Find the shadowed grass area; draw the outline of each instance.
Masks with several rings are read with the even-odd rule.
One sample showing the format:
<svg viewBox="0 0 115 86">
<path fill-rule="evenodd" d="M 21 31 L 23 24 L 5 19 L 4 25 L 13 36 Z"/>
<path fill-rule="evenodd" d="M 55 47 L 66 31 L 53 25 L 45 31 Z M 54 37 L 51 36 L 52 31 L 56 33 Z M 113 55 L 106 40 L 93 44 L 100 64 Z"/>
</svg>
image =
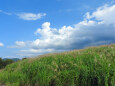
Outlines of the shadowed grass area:
<svg viewBox="0 0 115 86">
<path fill-rule="evenodd" d="M 115 44 L 111 44 L 113 45 L 107 45 L 96 47 L 90 47 L 86 49 L 77 50 L 73 50 L 73 51 L 55 54 L 53 54 L 43 55 L 38 58 L 37 57 L 35 58 L 26 59 L 22 61 L 17 62 L 9 65 L 4 69 L 0 71 L 0 82 L 9 86 L 115 86 Z"/>
</svg>

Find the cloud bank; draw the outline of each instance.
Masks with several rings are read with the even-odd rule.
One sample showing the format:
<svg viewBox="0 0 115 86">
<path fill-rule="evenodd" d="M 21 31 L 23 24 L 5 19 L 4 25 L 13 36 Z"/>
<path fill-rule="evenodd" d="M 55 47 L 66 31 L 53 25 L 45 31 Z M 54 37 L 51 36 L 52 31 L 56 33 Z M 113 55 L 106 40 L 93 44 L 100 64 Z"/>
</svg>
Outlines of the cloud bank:
<svg viewBox="0 0 115 86">
<path fill-rule="evenodd" d="M 115 5 L 110 6 L 106 5 L 105 6 L 99 7 L 96 11 L 92 13 L 88 12 L 85 14 L 84 20 L 76 24 L 72 27 L 73 26 L 64 26 L 60 29 L 54 28 L 49 27 L 51 26 L 50 22 L 46 22 L 42 24 L 42 27 L 37 29 L 34 34 L 36 34 L 38 37 L 39 38 L 33 41 L 27 42 L 17 42 L 21 44 L 16 44 L 15 46 L 25 45 L 23 46 L 29 49 L 21 49 L 19 54 L 17 55 L 36 55 L 53 52 L 57 52 L 69 50 L 78 49 L 83 48 L 89 46 L 99 45 L 111 43 L 115 43 L 115 16 L 114 18 L 115 12 Z"/>
<path fill-rule="evenodd" d="M 36 14 L 32 13 L 20 13 L 16 15 L 20 17 L 19 18 L 23 19 L 24 20 L 36 20 L 40 19 L 45 16 L 46 16 L 46 13 L 40 13 Z"/>
</svg>

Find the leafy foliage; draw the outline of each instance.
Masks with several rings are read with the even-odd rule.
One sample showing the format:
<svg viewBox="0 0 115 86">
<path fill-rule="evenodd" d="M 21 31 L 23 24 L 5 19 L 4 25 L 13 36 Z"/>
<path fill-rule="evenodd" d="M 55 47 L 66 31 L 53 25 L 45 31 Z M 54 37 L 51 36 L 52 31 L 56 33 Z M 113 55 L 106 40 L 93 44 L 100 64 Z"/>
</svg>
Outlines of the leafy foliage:
<svg viewBox="0 0 115 86">
<path fill-rule="evenodd" d="M 0 69 L 4 68 L 5 66 L 14 62 L 13 60 L 9 59 L 3 60 L 1 57 L 0 60 Z"/>
</svg>

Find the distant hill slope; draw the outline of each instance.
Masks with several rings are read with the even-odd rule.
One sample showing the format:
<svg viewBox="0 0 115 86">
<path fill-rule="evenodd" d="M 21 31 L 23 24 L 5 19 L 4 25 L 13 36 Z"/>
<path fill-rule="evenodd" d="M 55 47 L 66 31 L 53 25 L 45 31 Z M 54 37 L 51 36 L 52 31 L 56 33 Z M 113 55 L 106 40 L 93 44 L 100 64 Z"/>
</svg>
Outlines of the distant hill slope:
<svg viewBox="0 0 115 86">
<path fill-rule="evenodd" d="M 113 45 L 107 45 L 96 47 L 90 47 L 86 49 L 77 50 L 73 50 L 73 51 L 55 54 L 53 54 L 43 55 L 38 58 L 31 58 L 16 62 L 7 66 L 6 68 L 0 71 L 0 83 L 5 84 L 9 86 L 115 86 L 115 44 L 111 44 Z"/>
<path fill-rule="evenodd" d="M 17 58 L 10 58 L 11 60 L 15 61 L 19 61 L 21 59 Z M 5 58 L 2 60 L 6 60 L 9 59 L 9 58 Z"/>
</svg>

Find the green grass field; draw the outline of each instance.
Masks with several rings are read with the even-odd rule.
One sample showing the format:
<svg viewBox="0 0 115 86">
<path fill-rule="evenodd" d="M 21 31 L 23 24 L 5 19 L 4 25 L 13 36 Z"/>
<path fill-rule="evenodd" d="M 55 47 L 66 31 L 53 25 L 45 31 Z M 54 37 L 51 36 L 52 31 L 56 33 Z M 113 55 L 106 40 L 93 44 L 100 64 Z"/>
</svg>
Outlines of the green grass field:
<svg viewBox="0 0 115 86">
<path fill-rule="evenodd" d="M 54 54 L 43 55 L 39 57 L 26 59 L 22 61 L 19 61 L 9 65 L 5 68 L 2 70 L 0 70 L 0 83 L 2 84 L 6 84 L 6 86 L 115 86 L 115 44 L 110 44 L 112 45 L 105 45 L 97 47 L 91 47 L 84 49 L 79 50 L 75 50 L 67 52 Z"/>
</svg>

